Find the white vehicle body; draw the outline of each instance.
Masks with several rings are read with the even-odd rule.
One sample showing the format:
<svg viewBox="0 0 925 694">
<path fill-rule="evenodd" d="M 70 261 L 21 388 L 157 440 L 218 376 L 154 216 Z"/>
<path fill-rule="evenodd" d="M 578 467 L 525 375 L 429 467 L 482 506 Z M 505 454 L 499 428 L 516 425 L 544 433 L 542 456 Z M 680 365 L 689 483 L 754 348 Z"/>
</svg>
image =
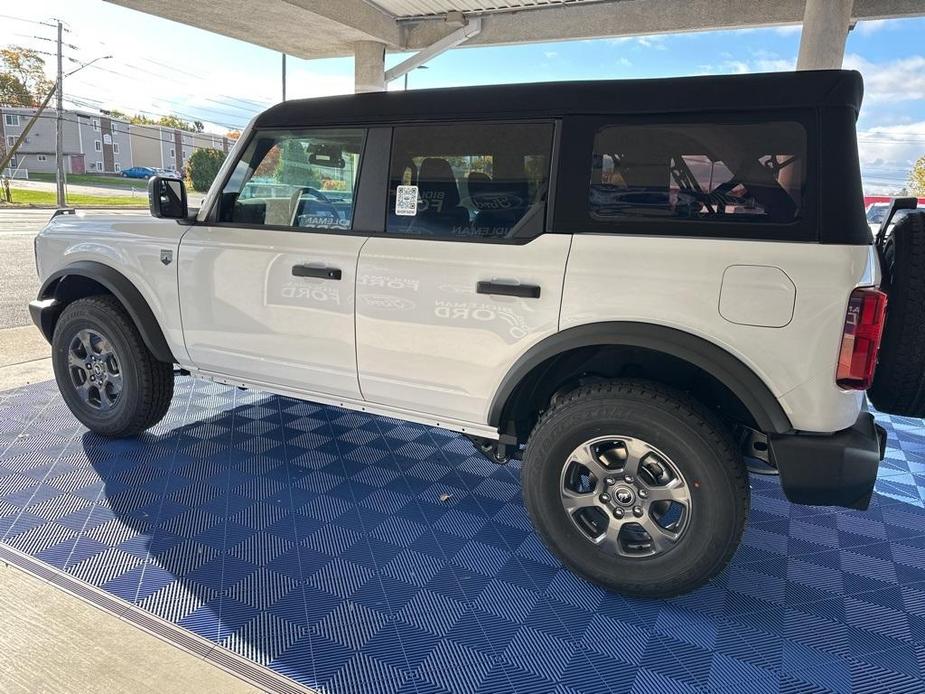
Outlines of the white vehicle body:
<svg viewBox="0 0 925 694">
<path fill-rule="evenodd" d="M 501 382 L 520 357 L 544 338 L 570 327 L 606 322 L 642 322 L 674 328 L 715 343 L 752 369 L 777 397 L 795 430 L 830 433 L 851 426 L 863 406 L 863 392 L 839 389 L 834 380 L 848 297 L 854 287 L 879 285 L 879 266 L 871 246 L 804 245 L 709 239 L 677 241 L 669 238 L 598 235 L 545 235 L 526 245 L 497 247 L 473 244 L 458 264 L 447 259 L 445 242 L 186 226 L 167 220 L 118 216 L 85 218 L 81 214 L 57 216 L 35 241 L 42 280 L 78 261 L 103 262 L 130 280 L 147 301 L 179 366 L 205 377 L 497 438 L 499 430 L 488 423 L 489 409 Z M 475 294 L 477 281 L 504 280 L 541 285 L 540 301 Z M 308 261 L 345 268 L 344 279 L 334 287 L 320 278 L 291 278 L 290 266 Z M 170 250 L 178 262 L 161 263 L 162 251 Z"/>
</svg>

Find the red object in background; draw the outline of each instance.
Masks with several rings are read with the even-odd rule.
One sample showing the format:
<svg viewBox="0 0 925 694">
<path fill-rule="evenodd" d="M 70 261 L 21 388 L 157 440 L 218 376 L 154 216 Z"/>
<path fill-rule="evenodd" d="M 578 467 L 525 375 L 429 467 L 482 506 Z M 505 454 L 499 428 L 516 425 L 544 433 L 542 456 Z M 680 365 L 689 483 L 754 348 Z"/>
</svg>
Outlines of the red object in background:
<svg viewBox="0 0 925 694">
<path fill-rule="evenodd" d="M 865 209 L 870 205 L 874 203 L 891 203 L 896 196 L 864 196 L 864 205 Z M 925 207 L 925 198 L 919 197 L 917 199 L 920 207 Z"/>
</svg>

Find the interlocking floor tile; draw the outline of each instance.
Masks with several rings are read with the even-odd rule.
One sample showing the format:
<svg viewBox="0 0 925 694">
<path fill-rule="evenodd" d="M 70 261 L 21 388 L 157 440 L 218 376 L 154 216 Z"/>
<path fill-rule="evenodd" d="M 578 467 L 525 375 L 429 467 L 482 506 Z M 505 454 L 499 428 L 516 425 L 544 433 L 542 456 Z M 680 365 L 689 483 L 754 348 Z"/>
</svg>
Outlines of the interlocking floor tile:
<svg viewBox="0 0 925 694">
<path fill-rule="evenodd" d="M 136 440 L 109 441 L 88 433 L 69 415 L 52 382 L 5 392 L 0 400 L 0 537 L 4 543 L 307 686 L 329 694 L 529 693 L 614 694 L 621 692 L 925 692 L 925 422 L 878 415 L 891 437 L 869 511 L 791 506 L 774 478 L 752 476 L 752 516 L 741 547 L 730 566 L 705 588 L 667 601 L 643 600 L 607 593 L 566 571 L 534 535 L 519 496 L 519 462 L 500 467 L 480 456 L 466 439 L 443 430 L 180 378 L 168 417 Z"/>
</svg>

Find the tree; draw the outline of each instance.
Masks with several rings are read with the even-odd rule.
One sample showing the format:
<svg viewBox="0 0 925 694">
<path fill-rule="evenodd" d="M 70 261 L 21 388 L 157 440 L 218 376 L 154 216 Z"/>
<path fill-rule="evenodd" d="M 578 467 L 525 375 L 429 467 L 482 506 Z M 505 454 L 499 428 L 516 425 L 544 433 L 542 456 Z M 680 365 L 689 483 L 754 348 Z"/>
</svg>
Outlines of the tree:
<svg viewBox="0 0 925 694">
<path fill-rule="evenodd" d="M 232 141 L 237 141 L 240 137 L 242 133 L 238 130 L 231 130 L 226 133 L 225 137 Z"/>
<path fill-rule="evenodd" d="M 318 187 L 313 168 L 309 162 L 304 143 L 296 139 L 286 139 L 280 145 L 280 162 L 276 172 L 276 178 L 281 183 L 293 185 Z"/>
<path fill-rule="evenodd" d="M 195 150 L 187 161 L 186 166 L 189 179 L 194 190 L 201 192 L 207 191 L 216 177 L 225 158 L 225 154 L 219 150 L 210 148 Z"/>
<path fill-rule="evenodd" d="M 16 106 L 38 106 L 53 87 L 53 82 L 45 78 L 45 62 L 36 51 L 14 46 L 0 49 L 0 104 Z"/>
<path fill-rule="evenodd" d="M 916 196 L 925 196 L 925 154 L 915 162 L 912 168 L 909 179 L 908 186 L 910 194 Z"/>
</svg>

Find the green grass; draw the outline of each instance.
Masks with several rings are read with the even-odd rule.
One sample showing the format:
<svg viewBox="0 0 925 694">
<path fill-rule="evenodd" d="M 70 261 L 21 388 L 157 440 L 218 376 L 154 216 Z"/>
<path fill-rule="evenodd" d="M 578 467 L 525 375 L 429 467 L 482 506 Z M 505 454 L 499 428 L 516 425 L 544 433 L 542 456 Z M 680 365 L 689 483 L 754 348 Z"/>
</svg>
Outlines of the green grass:
<svg viewBox="0 0 925 694">
<path fill-rule="evenodd" d="M 105 186 L 125 188 L 135 188 L 144 192 L 147 187 L 147 181 L 143 179 L 124 178 L 120 176 L 105 176 L 86 174 L 67 174 L 67 180 L 68 184 L 76 185 L 99 186 Z M 29 178 L 31 180 L 49 182 L 54 182 L 56 179 L 54 173 L 30 173 Z"/>
<path fill-rule="evenodd" d="M 72 206 L 112 206 L 135 207 L 147 207 L 147 200 L 145 196 L 108 196 L 100 195 L 68 194 L 67 203 Z M 12 201 L 14 205 L 45 205 L 56 206 L 56 194 L 52 191 L 41 191 L 21 189 L 11 186 Z"/>
</svg>

